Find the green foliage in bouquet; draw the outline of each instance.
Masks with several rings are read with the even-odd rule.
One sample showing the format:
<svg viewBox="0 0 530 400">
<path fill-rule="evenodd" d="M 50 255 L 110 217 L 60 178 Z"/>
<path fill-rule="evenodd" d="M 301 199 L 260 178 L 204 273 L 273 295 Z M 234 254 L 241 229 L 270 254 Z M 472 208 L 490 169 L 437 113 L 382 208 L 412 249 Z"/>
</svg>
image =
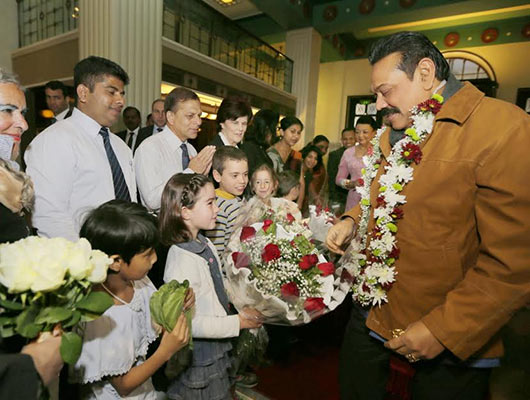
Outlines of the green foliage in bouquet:
<svg viewBox="0 0 530 400">
<path fill-rule="evenodd" d="M 234 368 L 235 372 L 245 371 L 250 364 L 255 368 L 266 364 L 265 355 L 269 339 L 266 331 L 264 327 L 256 329 L 245 329 L 241 331 L 239 337 L 235 339 L 235 345 L 233 350 Z"/>
<path fill-rule="evenodd" d="M 93 320 L 105 312 L 114 302 L 107 293 L 92 291 L 92 284 L 105 281 L 108 265 L 113 261 L 103 253 L 97 250 L 92 250 L 90 244 L 84 238 L 75 243 L 59 238 L 51 239 L 30 237 L 14 243 L 0 245 L 0 336 L 4 338 L 16 335 L 35 340 L 41 333 L 52 331 L 56 325 L 60 325 L 63 331 L 60 349 L 62 358 L 66 363 L 75 364 L 81 352 L 83 339 L 71 330 L 80 322 Z"/>
<path fill-rule="evenodd" d="M 157 292 L 153 293 L 150 300 L 150 309 L 152 317 L 156 323 L 162 326 L 166 331 L 171 332 L 175 326 L 176 322 L 183 310 L 184 302 L 189 285 L 189 281 L 185 280 L 181 283 L 173 279 L 159 288 Z M 172 357 L 168 362 L 165 371 L 166 376 L 170 379 L 174 379 L 190 364 L 192 355 L 193 343 L 191 337 L 189 343 Z M 188 326 L 191 336 L 191 327 L 192 315 L 191 310 L 184 311 Z"/>
</svg>

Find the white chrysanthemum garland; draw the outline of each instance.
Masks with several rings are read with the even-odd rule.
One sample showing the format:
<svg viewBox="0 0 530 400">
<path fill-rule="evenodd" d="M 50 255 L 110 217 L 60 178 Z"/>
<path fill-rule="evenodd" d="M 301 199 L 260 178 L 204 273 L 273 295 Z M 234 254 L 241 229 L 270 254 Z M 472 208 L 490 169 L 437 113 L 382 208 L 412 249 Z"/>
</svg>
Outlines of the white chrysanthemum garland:
<svg viewBox="0 0 530 400">
<path fill-rule="evenodd" d="M 387 292 L 395 281 L 396 272 L 393 265 L 400 255 L 395 236 L 398 230 L 397 221 L 403 217 L 403 211 L 399 206 L 406 203 L 405 195 L 400 194 L 406 184 L 413 180 L 413 172 L 412 163 L 420 164 L 422 153 L 419 146 L 432 131 L 435 116 L 439 111 L 444 100 L 441 95 L 433 94 L 430 99 L 416 106 L 411 110 L 412 126 L 405 130 L 405 137 L 396 143 L 386 161 L 385 171 L 379 178 L 379 193 L 373 215 L 375 222 L 373 230 L 369 233 L 367 231 L 371 214 L 370 189 L 381 163 L 380 138 L 386 128 L 379 129 L 371 142 L 373 147 L 369 150 L 367 165 L 362 171 L 362 186 L 356 187 L 361 196 L 360 204 L 361 212 L 357 235 L 352 244 L 348 270 L 352 271 L 353 279 L 352 288 L 353 298 L 363 306 L 378 306 L 387 301 Z"/>
</svg>

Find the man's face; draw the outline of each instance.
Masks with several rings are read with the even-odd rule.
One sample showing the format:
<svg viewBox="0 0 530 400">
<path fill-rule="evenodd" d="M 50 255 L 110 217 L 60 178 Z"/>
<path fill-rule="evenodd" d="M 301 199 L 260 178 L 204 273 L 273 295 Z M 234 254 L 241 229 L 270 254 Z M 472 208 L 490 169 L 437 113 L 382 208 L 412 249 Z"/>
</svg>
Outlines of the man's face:
<svg viewBox="0 0 530 400">
<path fill-rule="evenodd" d="M 315 143 L 315 145 L 321 152 L 323 156 L 327 153 L 329 147 L 329 143 L 325 141 L 321 141 L 317 143 Z"/>
<path fill-rule="evenodd" d="M 168 111 L 168 125 L 175 134 L 183 141 L 196 138 L 199 132 L 199 129 L 202 122 L 200 116 L 202 112 L 199 101 L 195 100 L 186 100 L 188 101 L 178 102 L 172 111 Z"/>
<path fill-rule="evenodd" d="M 49 88 L 45 88 L 45 94 L 46 102 L 49 109 L 53 111 L 54 115 L 58 115 L 63 111 L 68 108 L 68 102 L 61 89 L 53 90 Z"/>
<path fill-rule="evenodd" d="M 349 131 L 345 131 L 342 133 L 341 142 L 343 146 L 343 147 L 348 148 L 352 147 L 355 143 L 356 142 L 355 133 L 353 130 L 347 130 Z"/>
<path fill-rule="evenodd" d="M 129 131 L 133 131 L 140 125 L 141 121 L 141 120 L 140 116 L 136 110 L 132 109 L 128 109 L 124 112 L 123 116 L 123 120 L 125 125 Z"/>
<path fill-rule="evenodd" d="M 164 127 L 166 124 L 166 115 L 164 111 L 164 102 L 162 101 L 158 101 L 153 104 L 152 109 L 152 118 L 154 122 L 154 124 L 158 127 Z"/>
<path fill-rule="evenodd" d="M 101 125 L 105 127 L 111 127 L 119 118 L 124 105 L 124 84 L 119 78 L 109 75 L 105 75 L 99 78 L 94 85 L 93 92 L 87 86 L 80 84 L 77 89 L 79 101 L 78 104 L 80 110 L 92 118 Z"/>
<path fill-rule="evenodd" d="M 26 102 L 24 94 L 14 83 L 2 83 L 0 86 L 0 135 L 8 135 L 12 137 L 15 143 L 12 150 L 11 159 L 16 159 L 18 156 L 18 152 L 21 134 L 29 128 L 23 114 L 26 109 Z"/>
<path fill-rule="evenodd" d="M 429 98 L 430 93 L 424 90 L 420 83 L 421 77 L 417 68 L 411 81 L 403 70 L 398 69 L 398 65 L 401 60 L 401 53 L 392 53 L 374 64 L 372 70 L 371 82 L 372 90 L 377 96 L 376 104 L 377 110 L 383 110 L 383 115 L 384 123 L 391 126 L 396 130 L 401 130 L 407 128 L 410 124 L 410 110 L 414 106 Z"/>
</svg>

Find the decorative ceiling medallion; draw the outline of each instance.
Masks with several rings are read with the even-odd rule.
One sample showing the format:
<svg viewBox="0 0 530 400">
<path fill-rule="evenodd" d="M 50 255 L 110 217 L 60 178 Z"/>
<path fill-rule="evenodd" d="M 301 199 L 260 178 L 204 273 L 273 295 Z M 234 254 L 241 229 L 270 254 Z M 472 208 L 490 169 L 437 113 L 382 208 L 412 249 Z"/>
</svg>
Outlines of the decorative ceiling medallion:
<svg viewBox="0 0 530 400">
<path fill-rule="evenodd" d="M 489 28 L 484 30 L 481 36 L 481 38 L 482 42 L 486 43 L 490 43 L 494 41 L 498 38 L 499 33 L 497 29 L 495 28 Z"/>
<path fill-rule="evenodd" d="M 338 13 L 337 8 L 335 5 L 326 6 L 323 12 L 323 18 L 326 22 L 330 22 L 334 20 L 337 16 Z"/>
<path fill-rule="evenodd" d="M 458 33 L 456 32 L 451 32 L 447 34 L 444 39 L 444 44 L 448 47 L 453 47 L 457 45 L 459 41 L 460 37 Z"/>
<path fill-rule="evenodd" d="M 416 0 L 400 0 L 399 3 L 402 8 L 408 8 L 413 6 L 416 2 Z"/>
<path fill-rule="evenodd" d="M 521 31 L 521 34 L 526 38 L 530 38 L 530 23 L 527 23 L 523 28 Z"/>
<path fill-rule="evenodd" d="M 371 13 L 375 7 L 375 0 L 362 0 L 359 5 L 359 12 L 362 14 L 366 14 L 364 15 Z"/>
</svg>

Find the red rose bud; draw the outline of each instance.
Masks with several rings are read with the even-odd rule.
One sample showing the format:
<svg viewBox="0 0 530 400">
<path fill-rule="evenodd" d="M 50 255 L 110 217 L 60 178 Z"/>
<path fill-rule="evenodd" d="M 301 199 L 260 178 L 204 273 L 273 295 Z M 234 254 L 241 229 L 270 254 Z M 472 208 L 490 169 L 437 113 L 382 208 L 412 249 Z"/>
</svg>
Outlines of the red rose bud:
<svg viewBox="0 0 530 400">
<path fill-rule="evenodd" d="M 264 232 L 266 232 L 270 225 L 271 226 L 273 223 L 273 221 L 269 219 L 265 219 L 263 222 L 263 226 L 262 228 Z"/>
<path fill-rule="evenodd" d="M 325 308 L 325 305 L 323 301 L 323 298 L 319 297 L 309 297 L 311 298 L 307 298 L 304 302 L 304 309 L 308 312 L 314 312 L 319 311 Z"/>
<path fill-rule="evenodd" d="M 402 219 L 403 217 L 403 210 L 397 207 L 394 207 L 391 214 L 392 218 L 397 220 L 398 219 Z"/>
<path fill-rule="evenodd" d="M 233 261 L 236 268 L 247 268 L 250 264 L 250 258 L 247 254 L 240 252 L 233 252 L 231 256 L 232 256 Z"/>
<path fill-rule="evenodd" d="M 281 293 L 282 297 L 287 298 L 294 296 L 295 297 L 299 297 L 299 290 L 295 282 L 290 282 L 281 286 Z"/>
<path fill-rule="evenodd" d="M 281 254 L 279 247 L 275 244 L 270 243 L 266 245 L 262 254 L 262 258 L 265 262 L 269 262 L 277 259 L 280 258 Z"/>
<path fill-rule="evenodd" d="M 357 182 L 359 186 L 364 186 L 364 180 L 362 178 L 358 178 L 360 179 L 357 179 Z"/>
<path fill-rule="evenodd" d="M 321 275 L 323 276 L 327 276 L 333 274 L 334 272 L 334 264 L 331 262 L 324 262 L 326 263 L 321 263 L 317 265 L 317 268 L 321 271 Z"/>
<path fill-rule="evenodd" d="M 392 287 L 393 283 L 387 282 L 382 284 L 381 285 L 382 289 L 386 291 L 389 291 Z"/>
<path fill-rule="evenodd" d="M 302 270 L 306 270 L 312 267 L 317 264 L 318 260 L 318 256 L 314 254 L 310 254 L 302 257 L 300 263 L 299 261 L 299 265 Z"/>
<path fill-rule="evenodd" d="M 386 203 L 383 197 L 379 196 L 378 196 L 376 200 L 377 206 L 378 207 L 385 207 L 386 205 Z"/>
<path fill-rule="evenodd" d="M 289 212 L 286 216 L 286 218 L 289 223 L 293 223 L 295 220 L 294 216 L 290 213 Z"/>
<path fill-rule="evenodd" d="M 252 239 L 255 237 L 256 231 L 253 227 L 249 226 L 244 226 L 246 227 L 243 227 L 241 232 L 240 239 L 242 241 L 249 240 L 247 239 Z"/>
</svg>

